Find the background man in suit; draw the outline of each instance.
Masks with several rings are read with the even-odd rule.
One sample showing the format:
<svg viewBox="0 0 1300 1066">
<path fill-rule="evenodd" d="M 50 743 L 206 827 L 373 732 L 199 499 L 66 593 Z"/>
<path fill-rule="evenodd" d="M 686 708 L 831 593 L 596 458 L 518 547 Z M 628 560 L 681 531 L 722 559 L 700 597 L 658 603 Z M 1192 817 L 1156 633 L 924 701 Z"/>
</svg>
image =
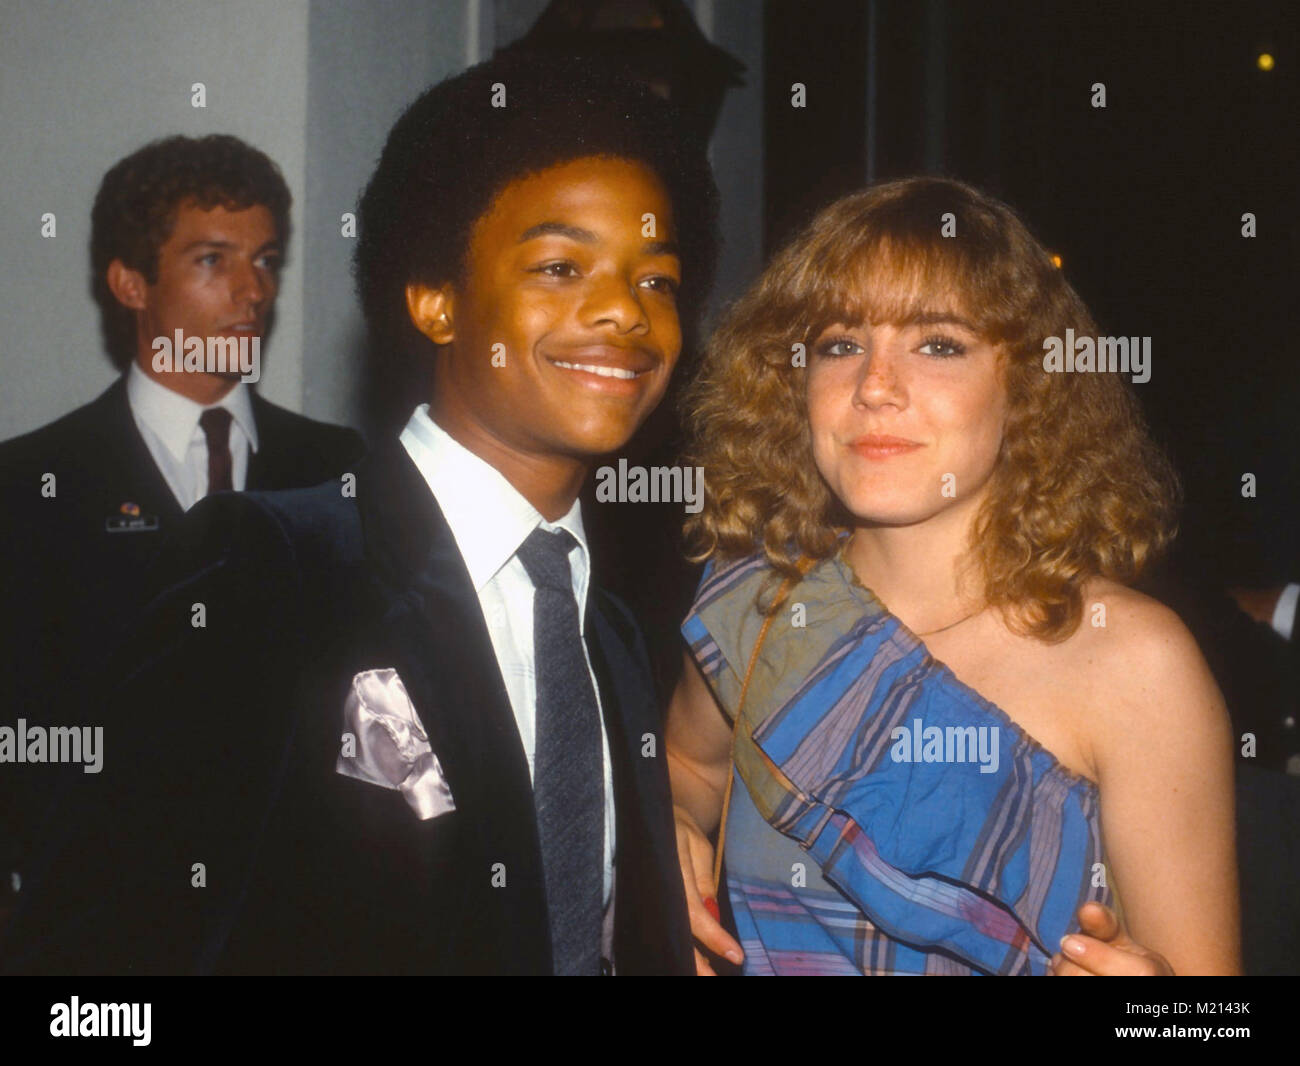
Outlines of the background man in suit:
<svg viewBox="0 0 1300 1066">
<path fill-rule="evenodd" d="M 50 854 L 0 950 L 0 963 L 15 971 L 693 973 L 692 949 L 677 863 L 658 707 L 643 641 L 627 610 L 593 584 L 578 493 L 596 457 L 623 446 L 660 400 L 682 349 L 682 329 L 706 293 L 715 247 L 716 195 L 704 153 L 655 94 L 584 62 L 504 55 L 429 90 L 397 122 L 361 204 L 357 273 L 362 299 L 384 354 L 420 353 L 432 371 L 428 403 L 358 468 L 356 480 L 295 492 L 220 497 L 194 510 L 165 567 L 178 576 L 154 605 L 129 661 L 134 678 L 106 732 L 106 762 L 69 819 L 82 841 Z"/>
<path fill-rule="evenodd" d="M 1283 664 L 1273 675 L 1281 674 L 1280 683 L 1275 684 L 1276 700 L 1266 704 L 1259 700 L 1241 700 L 1241 706 L 1255 713 L 1243 724 L 1246 731 L 1257 733 L 1260 764 L 1280 769 L 1291 775 L 1300 776 L 1300 695 L 1297 690 L 1297 681 L 1300 677 L 1300 629 L 1297 625 L 1297 605 L 1300 601 L 1300 583 L 1290 582 L 1262 588 L 1232 587 L 1228 592 L 1243 614 L 1255 622 L 1250 635 L 1258 648 L 1258 655 L 1268 655 L 1270 662 Z M 1258 682 L 1259 670 L 1241 680 Z M 1241 673 L 1241 663 L 1234 663 Z"/>
<path fill-rule="evenodd" d="M 104 177 L 92 211 L 92 279 L 110 355 L 123 374 L 102 396 L 49 425 L 1 445 L 0 587 L 4 589 L 2 725 L 78 725 L 94 719 L 97 707 L 78 691 L 109 647 L 112 635 L 125 630 L 146 594 L 145 574 L 163 536 L 199 498 L 220 490 L 301 488 L 342 473 L 364 450 L 355 431 L 306 419 L 263 400 L 233 372 L 161 371 L 155 367 L 155 338 L 217 338 L 258 351 L 273 311 L 289 228 L 290 193 L 273 161 L 231 135 L 197 139 L 175 136 L 149 144 L 116 164 Z M 55 773 L 50 766 L 0 764 L 0 903 L 21 887 L 22 864 Z"/>
</svg>

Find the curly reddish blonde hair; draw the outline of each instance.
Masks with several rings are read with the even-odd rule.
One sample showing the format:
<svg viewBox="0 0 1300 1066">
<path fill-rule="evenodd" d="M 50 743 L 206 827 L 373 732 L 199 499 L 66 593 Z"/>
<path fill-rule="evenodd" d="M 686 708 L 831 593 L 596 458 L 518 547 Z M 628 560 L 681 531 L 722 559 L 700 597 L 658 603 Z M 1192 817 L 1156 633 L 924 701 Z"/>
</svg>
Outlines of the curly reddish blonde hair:
<svg viewBox="0 0 1300 1066">
<path fill-rule="evenodd" d="M 814 461 L 806 404 L 805 360 L 797 359 L 829 325 L 859 322 L 904 324 L 945 297 L 998 349 L 1009 409 L 1004 436 L 985 500 L 974 522 L 968 559 L 982 575 L 985 596 L 1016 632 L 1051 642 L 1067 638 L 1081 622 L 1083 583 L 1097 574 L 1130 585 L 1173 538 L 1179 495 L 1178 481 L 1162 451 L 1152 442 L 1129 384 L 1115 373 L 1047 373 L 1042 366 L 1045 338 L 1096 335 L 1096 324 L 1061 272 L 1011 208 L 963 183 L 929 177 L 889 181 L 846 196 L 822 210 L 776 258 L 711 336 L 699 375 L 683 396 L 692 463 L 704 468 L 704 507 L 685 524 L 693 560 L 738 558 L 762 551 L 778 575 L 799 578 L 798 560 L 831 557 L 850 520 L 823 480 Z"/>
</svg>

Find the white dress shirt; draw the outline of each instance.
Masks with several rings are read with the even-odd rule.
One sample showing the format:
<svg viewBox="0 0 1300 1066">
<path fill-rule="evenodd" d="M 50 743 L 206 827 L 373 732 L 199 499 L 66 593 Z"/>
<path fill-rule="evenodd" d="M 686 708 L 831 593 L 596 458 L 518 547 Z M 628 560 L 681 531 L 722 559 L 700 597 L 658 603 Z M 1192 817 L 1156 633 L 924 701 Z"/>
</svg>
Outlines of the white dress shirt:
<svg viewBox="0 0 1300 1066">
<path fill-rule="evenodd" d="M 167 388 L 144 373 L 137 364 L 132 363 L 127 374 L 126 390 L 132 417 L 151 455 L 183 511 L 208 494 L 208 450 L 206 436 L 198 420 L 207 407 L 224 407 L 232 416 L 229 439 L 232 462 L 232 487 L 239 492 L 245 488 L 251 450 L 256 453 L 258 441 L 250 394 L 246 385 L 241 381 L 216 404 L 202 405 Z"/>
<path fill-rule="evenodd" d="M 590 571 L 590 558 L 578 501 L 557 522 L 549 523 L 498 470 L 460 444 L 430 418 L 427 403 L 416 408 L 399 439 L 429 486 L 453 534 L 477 594 L 515 718 L 531 777 L 535 766 L 537 682 L 533 629 L 533 585 L 516 551 L 538 525 L 549 531 L 566 530 L 577 540 L 577 549 L 570 552 L 570 567 L 589 673 L 600 709 L 600 693 L 585 644 L 585 613 Z M 612 894 L 615 814 L 610 757 L 602 713 L 601 720 L 605 805 L 604 898 L 607 908 Z"/>
<path fill-rule="evenodd" d="M 1271 621 L 1273 629 L 1285 640 L 1292 640 L 1297 612 L 1297 603 L 1300 599 L 1300 584 L 1294 583 L 1288 583 L 1284 588 L 1278 599 Z"/>
</svg>

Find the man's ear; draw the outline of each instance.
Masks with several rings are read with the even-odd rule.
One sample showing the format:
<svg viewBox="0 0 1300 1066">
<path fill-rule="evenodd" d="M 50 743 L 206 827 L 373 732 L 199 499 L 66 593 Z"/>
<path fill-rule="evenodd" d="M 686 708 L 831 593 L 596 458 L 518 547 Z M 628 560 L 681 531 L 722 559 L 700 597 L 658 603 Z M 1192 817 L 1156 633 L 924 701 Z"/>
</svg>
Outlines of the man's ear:
<svg viewBox="0 0 1300 1066">
<path fill-rule="evenodd" d="M 408 312 L 413 323 L 420 332 L 438 345 L 450 344 L 455 340 L 454 319 L 454 297 L 450 283 L 436 288 L 415 282 L 407 285 L 405 292 Z"/>
<path fill-rule="evenodd" d="M 127 266 L 119 259 L 113 259 L 107 268 L 106 279 L 108 287 L 118 302 L 128 309 L 139 311 L 146 309 L 148 284 L 143 274 L 136 270 Z"/>
</svg>

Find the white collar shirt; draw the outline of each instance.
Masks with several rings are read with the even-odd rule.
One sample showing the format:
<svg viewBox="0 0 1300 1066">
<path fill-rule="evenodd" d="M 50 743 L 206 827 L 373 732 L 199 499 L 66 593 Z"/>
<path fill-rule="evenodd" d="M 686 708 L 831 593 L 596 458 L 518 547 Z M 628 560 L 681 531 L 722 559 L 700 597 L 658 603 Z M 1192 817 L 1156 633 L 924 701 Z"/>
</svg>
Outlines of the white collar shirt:
<svg viewBox="0 0 1300 1066">
<path fill-rule="evenodd" d="M 232 416 L 229 438 L 232 487 L 239 492 L 245 488 L 251 453 L 258 449 L 257 430 L 248 386 L 240 381 L 216 404 L 202 405 L 167 388 L 144 373 L 137 364 L 132 363 L 127 375 L 126 390 L 132 417 L 155 463 L 183 511 L 208 494 L 208 449 L 206 436 L 198 420 L 208 407 L 224 407 Z"/>
<path fill-rule="evenodd" d="M 600 709 L 600 693 L 586 646 L 585 617 L 590 571 L 590 557 L 578 501 L 554 523 L 548 522 L 497 469 L 464 447 L 431 419 L 427 403 L 416 408 L 399 439 L 431 490 L 452 533 L 478 597 L 519 732 L 531 779 L 535 769 L 537 681 L 533 629 L 533 585 L 516 551 L 538 525 L 549 531 L 567 530 L 578 543 L 570 555 L 570 567 L 589 673 Z M 607 909 L 612 895 L 615 815 L 609 745 L 601 713 L 605 808 L 604 861 L 604 898 Z"/>
</svg>

